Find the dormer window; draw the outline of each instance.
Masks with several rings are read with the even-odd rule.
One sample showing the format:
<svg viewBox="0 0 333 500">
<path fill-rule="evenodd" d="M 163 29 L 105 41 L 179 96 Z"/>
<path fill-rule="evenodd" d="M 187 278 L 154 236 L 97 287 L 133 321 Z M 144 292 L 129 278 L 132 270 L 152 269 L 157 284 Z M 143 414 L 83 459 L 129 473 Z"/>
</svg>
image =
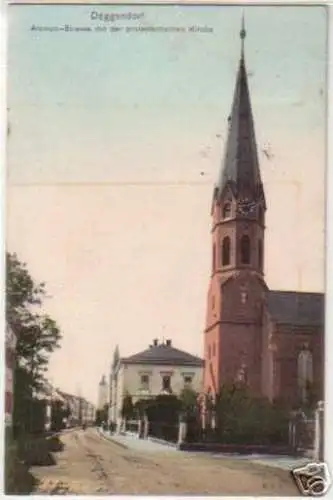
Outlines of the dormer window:
<svg viewBox="0 0 333 500">
<path fill-rule="evenodd" d="M 224 204 L 222 213 L 223 217 L 223 219 L 226 219 L 231 217 L 231 204 L 228 202 Z"/>
</svg>

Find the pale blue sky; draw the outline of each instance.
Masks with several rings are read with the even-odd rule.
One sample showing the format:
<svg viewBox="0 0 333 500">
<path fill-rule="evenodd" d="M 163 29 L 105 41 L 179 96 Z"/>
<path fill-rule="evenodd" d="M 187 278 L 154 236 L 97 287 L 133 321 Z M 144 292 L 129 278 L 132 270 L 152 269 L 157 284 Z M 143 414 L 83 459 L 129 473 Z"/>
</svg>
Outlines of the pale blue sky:
<svg viewBox="0 0 333 500">
<path fill-rule="evenodd" d="M 80 33 L 43 33 L 30 31 L 31 25 L 102 25 L 100 21 L 89 21 L 93 6 L 46 6 L 22 7 L 12 6 L 10 15 L 9 62 L 9 102 L 12 133 L 10 144 L 10 182 L 89 182 L 153 180 L 200 180 L 198 174 L 204 169 L 211 180 L 215 177 L 220 146 L 215 134 L 225 135 L 225 122 L 229 113 L 239 52 L 240 7 L 119 7 L 111 6 L 95 7 L 100 12 L 145 12 L 143 23 L 151 25 L 182 26 L 207 25 L 214 29 L 214 34 Z M 322 127 L 324 113 L 323 98 L 320 91 L 325 89 L 325 8 L 308 8 L 250 7 L 245 10 L 247 32 L 246 53 L 249 72 L 253 72 L 251 84 L 256 119 L 261 123 L 259 138 L 261 143 L 270 142 L 273 128 L 281 138 L 288 137 L 290 128 L 299 136 Z M 116 25 L 134 25 L 135 21 L 117 21 Z M 215 155 L 212 163 L 205 157 Z M 175 150 L 180 154 L 175 162 Z"/>
<path fill-rule="evenodd" d="M 64 334 L 63 347 L 52 359 L 50 374 L 56 384 L 69 391 L 75 391 L 80 383 L 83 394 L 95 401 L 99 378 L 107 369 L 117 342 L 122 356 L 144 349 L 155 336 L 171 337 L 177 347 L 201 355 L 211 253 L 210 230 L 210 205 L 213 186 L 220 166 L 240 52 L 241 7 L 146 6 L 11 6 L 9 16 L 8 81 L 11 133 L 8 143 L 8 247 L 26 261 L 36 279 L 46 281 L 52 297 L 45 307 L 58 320 Z M 246 57 L 264 186 L 268 203 L 265 266 L 267 285 L 275 289 L 322 291 L 324 286 L 324 227 L 326 10 L 321 7 L 246 7 L 245 14 L 247 32 Z M 144 12 L 145 24 L 171 26 L 207 25 L 215 30 L 205 34 L 90 33 L 38 32 L 30 30 L 31 25 L 90 25 L 91 10 L 102 12 Z M 157 182 L 158 186 L 127 186 L 120 183 Z M 274 155 L 269 161 L 261 151 L 265 145 Z M 132 25 L 134 21 L 117 21 L 117 25 Z"/>
</svg>

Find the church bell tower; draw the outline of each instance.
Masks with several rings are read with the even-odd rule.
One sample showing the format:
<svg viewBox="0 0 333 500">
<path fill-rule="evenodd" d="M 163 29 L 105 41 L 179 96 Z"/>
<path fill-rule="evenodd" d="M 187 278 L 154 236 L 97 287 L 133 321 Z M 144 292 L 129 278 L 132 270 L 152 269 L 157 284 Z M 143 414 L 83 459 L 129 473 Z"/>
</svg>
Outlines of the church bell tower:
<svg viewBox="0 0 333 500">
<path fill-rule="evenodd" d="M 245 60 L 245 50 L 244 46 L 246 34 L 243 17 L 240 34 L 241 44 L 241 52 L 231 113 L 228 119 L 228 134 L 223 161 L 218 181 L 214 189 L 212 204 L 212 264 L 207 303 L 206 327 L 204 333 L 204 349 L 205 367 L 204 380 L 205 392 L 216 393 L 222 384 L 233 382 L 241 378 L 255 394 L 261 391 L 261 304 L 266 286 L 264 280 L 264 241 L 266 202 L 261 178 Z"/>
</svg>

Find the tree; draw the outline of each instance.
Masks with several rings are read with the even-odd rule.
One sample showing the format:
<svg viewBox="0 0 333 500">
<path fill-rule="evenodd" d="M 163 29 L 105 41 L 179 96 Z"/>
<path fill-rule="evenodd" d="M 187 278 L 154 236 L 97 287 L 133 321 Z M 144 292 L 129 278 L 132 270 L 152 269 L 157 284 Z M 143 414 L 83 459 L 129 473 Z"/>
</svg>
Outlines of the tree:
<svg viewBox="0 0 333 500">
<path fill-rule="evenodd" d="M 97 426 L 101 426 L 103 422 L 104 423 L 107 423 L 108 419 L 108 414 L 109 406 L 107 403 L 101 408 L 96 410 L 95 419 L 95 425 Z"/>
<path fill-rule="evenodd" d="M 26 407 L 32 399 L 35 391 L 43 391 L 45 376 L 48 366 L 50 354 L 56 349 L 60 347 L 61 334 L 55 321 L 45 314 L 40 314 L 40 308 L 46 296 L 45 283 L 36 284 L 28 271 L 26 264 L 19 261 L 16 254 L 6 253 L 6 320 L 17 336 L 16 355 L 16 366 L 14 370 L 14 401 L 16 408 L 14 415 L 20 420 L 13 423 L 23 428 L 21 405 Z"/>
<path fill-rule="evenodd" d="M 64 420 L 66 417 L 67 411 L 67 407 L 64 405 L 62 401 L 58 400 L 54 400 L 52 403 L 51 416 L 51 430 L 56 432 L 61 430 L 64 426 Z"/>
<path fill-rule="evenodd" d="M 123 401 L 121 412 L 122 418 L 124 419 L 128 419 L 132 417 L 134 412 L 134 408 L 132 398 L 130 394 L 126 393 L 124 396 Z"/>
<path fill-rule="evenodd" d="M 198 395 L 193 389 L 189 388 L 184 388 L 181 393 L 180 395 L 180 399 L 182 404 L 182 410 L 186 413 L 191 413 L 195 412 L 198 408 Z"/>
<path fill-rule="evenodd" d="M 285 407 L 276 403 L 272 403 L 266 399 L 253 397 L 244 385 L 222 386 L 216 398 L 215 409 L 217 421 L 217 438 L 221 441 L 226 443 L 253 444 L 285 444 L 288 436 L 288 413 Z"/>
</svg>

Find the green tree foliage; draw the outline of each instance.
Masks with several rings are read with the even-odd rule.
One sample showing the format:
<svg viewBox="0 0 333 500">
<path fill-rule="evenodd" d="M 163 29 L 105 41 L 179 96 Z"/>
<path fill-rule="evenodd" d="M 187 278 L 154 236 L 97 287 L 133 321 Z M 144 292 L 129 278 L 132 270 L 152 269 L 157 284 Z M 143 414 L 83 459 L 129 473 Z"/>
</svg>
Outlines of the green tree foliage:
<svg viewBox="0 0 333 500">
<path fill-rule="evenodd" d="M 179 398 L 182 404 L 182 410 L 186 413 L 193 413 L 197 411 L 198 407 L 197 401 L 198 395 L 193 389 L 189 388 L 184 388 L 181 393 Z"/>
<path fill-rule="evenodd" d="M 252 444 L 286 444 L 288 437 L 288 423 L 289 415 L 286 409 L 282 406 L 276 403 L 272 403 L 265 399 L 252 397 L 245 386 L 223 386 L 217 396 L 215 406 L 215 411 L 217 423 L 217 437 L 219 441 L 227 443 Z"/>
<path fill-rule="evenodd" d="M 45 382 L 45 373 L 48 368 L 50 354 L 60 346 L 61 335 L 58 327 L 54 320 L 47 315 L 40 312 L 40 308 L 46 297 L 45 283 L 36 284 L 28 271 L 26 264 L 20 262 L 15 254 L 6 253 L 6 320 L 17 336 L 16 357 L 16 366 L 14 372 L 14 401 L 16 408 L 14 415 L 14 424 L 23 426 L 23 422 L 15 422 L 15 418 L 22 418 L 24 411 L 20 406 L 25 406 L 36 390 L 42 390 Z"/>
<path fill-rule="evenodd" d="M 182 403 L 178 397 L 174 395 L 159 395 L 152 399 L 147 409 L 147 413 L 149 421 L 163 422 L 170 423 L 178 423 L 179 415 L 181 411 L 182 407 Z"/>
<path fill-rule="evenodd" d="M 51 417 L 51 430 L 54 431 L 60 431 L 64 426 L 64 419 L 67 418 L 68 414 L 68 410 L 67 406 L 63 402 L 58 400 L 54 400 L 53 402 L 52 400 Z"/>
<path fill-rule="evenodd" d="M 97 426 L 101 426 L 104 421 L 106 423 L 108 420 L 108 412 L 109 408 L 108 404 L 105 404 L 103 408 L 101 409 L 96 410 L 95 419 L 95 425 Z"/>
<path fill-rule="evenodd" d="M 133 417 L 134 415 L 134 408 L 132 398 L 130 394 L 126 393 L 124 396 L 122 404 L 121 412 L 122 418 L 127 419 L 129 419 Z"/>
</svg>

